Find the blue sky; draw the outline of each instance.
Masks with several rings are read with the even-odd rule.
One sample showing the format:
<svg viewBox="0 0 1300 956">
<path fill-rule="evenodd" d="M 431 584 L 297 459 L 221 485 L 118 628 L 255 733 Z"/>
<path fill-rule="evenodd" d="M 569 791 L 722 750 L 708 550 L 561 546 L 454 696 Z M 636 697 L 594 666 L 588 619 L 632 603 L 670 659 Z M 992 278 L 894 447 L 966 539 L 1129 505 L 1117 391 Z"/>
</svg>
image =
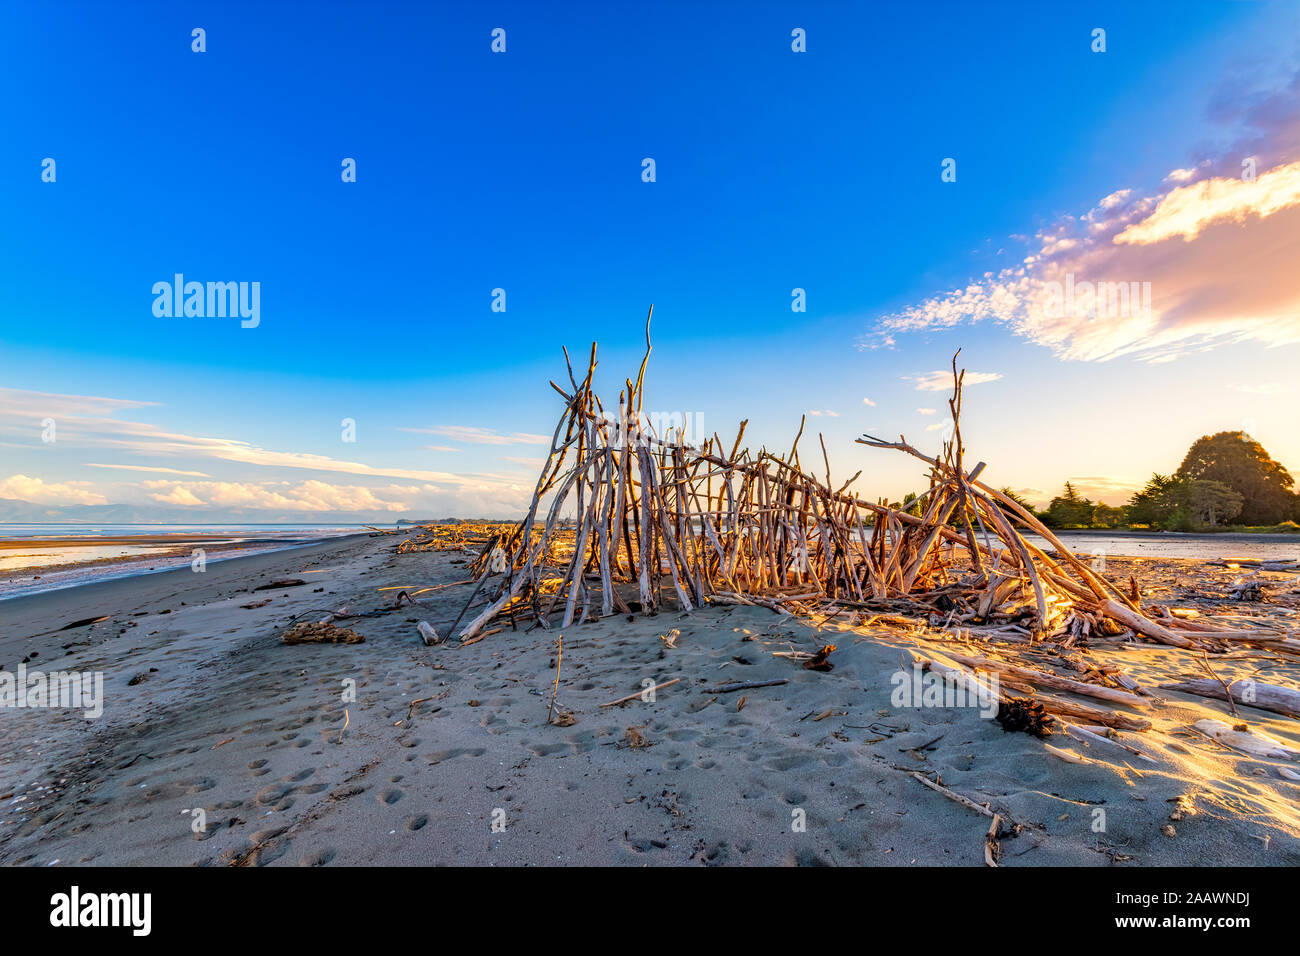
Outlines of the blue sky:
<svg viewBox="0 0 1300 956">
<path fill-rule="evenodd" d="M 1185 284 L 1190 249 L 1294 225 L 1295 205 L 1161 242 L 1126 281 L 1152 279 L 1161 334 L 1120 329 L 1103 340 L 1008 315 L 953 323 L 930 315 L 890 334 L 881 321 L 1011 266 L 1119 190 L 1131 224 L 1179 186 L 1221 179 L 1248 143 L 1262 173 L 1300 160 L 1296 130 L 1278 132 L 1237 111 L 1292 83 L 1300 24 L 1294 3 L 876 5 L 872 4 L 471 4 L 4 4 L 0 48 L 11 93 L 1 104 L 0 383 L 11 399 L 0 450 L 0 496 L 49 505 L 125 501 L 181 507 L 267 507 L 277 518 L 321 500 L 383 514 L 512 513 L 544 447 L 495 436 L 549 434 L 561 408 L 545 381 L 564 375 L 560 346 L 579 356 L 597 339 L 607 393 L 639 362 L 645 310 L 655 303 L 649 405 L 695 412 L 726 436 L 747 416 L 754 441 L 786 446 L 808 410 L 843 473 L 867 466 L 862 493 L 898 497 L 920 480 L 910 464 L 851 444 L 863 430 L 927 439 L 944 393 L 919 391 L 915 377 L 944 367 L 960 345 L 966 367 L 1001 377 L 968 390 L 966 442 L 997 482 L 1050 494 L 1070 477 L 1115 502 L 1153 470 L 1171 471 L 1196 436 L 1245 423 L 1292 470 L 1300 468 L 1300 448 L 1285 391 L 1296 380 L 1297 288 L 1267 263 L 1194 289 Z M 180 272 L 197 281 L 260 281 L 261 324 L 249 330 L 234 319 L 155 317 L 151 286 Z M 1248 333 L 1195 305 L 1251 284 L 1277 293 L 1247 309 Z M 42 405 L 70 421 L 56 443 L 40 442 Z M 357 160 L 357 183 L 340 181 L 342 158 Z M 957 159 L 957 182 L 940 182 L 943 158 Z M 357 442 L 340 441 L 342 418 L 357 420 Z M 794 287 L 807 290 L 807 313 L 790 311 Z M 490 311 L 492 289 L 506 289 L 507 312 Z M 793 28 L 807 30 L 807 53 L 791 51 Z M 506 29 L 506 53 L 489 50 L 495 27 Z M 41 182 L 43 158 L 56 159 L 57 181 Z M 191 51 L 192 28 L 205 29 L 207 52 Z M 642 158 L 656 160 L 656 182 L 641 181 Z M 1105 53 L 1090 49 L 1095 27 L 1106 29 Z"/>
</svg>

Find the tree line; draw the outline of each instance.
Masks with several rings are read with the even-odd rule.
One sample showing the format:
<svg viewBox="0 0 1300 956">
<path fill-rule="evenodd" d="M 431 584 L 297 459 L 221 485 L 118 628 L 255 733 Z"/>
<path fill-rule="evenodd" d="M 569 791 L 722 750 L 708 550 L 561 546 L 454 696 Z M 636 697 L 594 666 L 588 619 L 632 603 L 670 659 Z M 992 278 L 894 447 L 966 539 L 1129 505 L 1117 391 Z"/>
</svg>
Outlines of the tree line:
<svg viewBox="0 0 1300 956">
<path fill-rule="evenodd" d="M 1250 526 L 1290 526 L 1300 521 L 1300 496 L 1294 491 L 1294 479 L 1281 464 L 1272 458 L 1262 445 L 1240 430 L 1200 437 L 1191 447 L 1177 471 L 1169 475 L 1156 474 L 1123 506 L 1116 507 L 1088 500 L 1067 481 L 1064 490 L 1037 516 L 1050 527 L 1114 528 L 1139 526 L 1174 531 L 1200 531 L 1220 529 L 1227 525 Z"/>
</svg>

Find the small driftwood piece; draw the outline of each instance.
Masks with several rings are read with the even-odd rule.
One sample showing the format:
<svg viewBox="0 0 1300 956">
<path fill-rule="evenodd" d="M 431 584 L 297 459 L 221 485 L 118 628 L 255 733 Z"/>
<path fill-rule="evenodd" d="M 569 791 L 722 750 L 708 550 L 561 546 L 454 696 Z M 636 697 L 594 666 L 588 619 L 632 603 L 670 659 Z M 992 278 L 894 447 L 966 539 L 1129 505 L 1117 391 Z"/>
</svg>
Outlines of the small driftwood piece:
<svg viewBox="0 0 1300 956">
<path fill-rule="evenodd" d="M 704 689 L 703 693 L 712 694 L 720 694 L 765 687 L 783 685 L 789 682 L 785 677 L 778 679 L 738 682 Z"/>
<path fill-rule="evenodd" d="M 929 779 L 919 772 L 911 772 L 911 776 L 931 789 L 958 803 L 987 817 L 994 818 L 998 816 L 989 807 L 978 804 L 969 798 L 962 795 Z"/>
<path fill-rule="evenodd" d="M 1193 723 L 1194 728 L 1209 737 L 1233 749 L 1256 756 L 1292 760 L 1300 757 L 1300 751 L 1262 733 L 1236 728 L 1224 722 L 1210 719 L 1204 719 Z"/>
<path fill-rule="evenodd" d="M 1136 748 L 1078 725 L 1062 721 L 1063 728 L 1068 735 L 1086 744 L 1097 744 L 1126 751 L 1149 763 L 1159 763 L 1149 755 Z"/>
<path fill-rule="evenodd" d="M 600 708 L 606 708 L 622 704 L 637 699 L 644 699 L 644 694 L 656 692 L 661 689 L 670 686 L 679 682 L 680 678 L 673 679 L 641 690 L 616 700 L 600 704 Z"/>
<path fill-rule="evenodd" d="M 1300 691 L 1293 689 L 1246 679 L 1234 681 L 1227 685 L 1231 690 L 1231 699 L 1239 704 L 1300 719 Z M 1162 685 L 1162 689 L 1175 691 L 1218 700 L 1228 700 L 1228 691 L 1218 679 L 1198 679 L 1185 682 Z"/>
</svg>

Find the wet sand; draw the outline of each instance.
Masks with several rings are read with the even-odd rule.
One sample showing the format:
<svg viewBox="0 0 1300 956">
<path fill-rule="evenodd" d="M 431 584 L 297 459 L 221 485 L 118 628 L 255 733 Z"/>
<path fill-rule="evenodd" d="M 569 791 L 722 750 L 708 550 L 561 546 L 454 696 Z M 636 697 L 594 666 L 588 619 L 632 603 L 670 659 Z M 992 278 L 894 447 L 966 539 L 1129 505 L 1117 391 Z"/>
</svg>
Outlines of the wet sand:
<svg viewBox="0 0 1300 956">
<path fill-rule="evenodd" d="M 189 566 L 202 551 L 202 561 L 219 561 L 239 556 L 297 547 L 311 540 L 307 535 L 296 537 L 241 535 L 214 533 L 163 533 L 158 534 L 0 538 L 0 601 L 28 593 L 34 593 L 160 570 Z"/>
</svg>

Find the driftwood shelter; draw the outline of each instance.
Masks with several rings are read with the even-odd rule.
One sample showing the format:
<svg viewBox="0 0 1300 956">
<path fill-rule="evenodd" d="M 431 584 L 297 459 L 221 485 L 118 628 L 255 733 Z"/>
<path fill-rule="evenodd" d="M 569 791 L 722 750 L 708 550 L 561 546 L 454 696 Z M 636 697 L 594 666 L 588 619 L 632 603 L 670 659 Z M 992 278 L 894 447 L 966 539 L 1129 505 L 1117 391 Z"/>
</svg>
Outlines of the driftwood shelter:
<svg viewBox="0 0 1300 956">
<path fill-rule="evenodd" d="M 1186 649 L 1200 659 L 1207 653 L 1254 645 L 1290 657 L 1300 653 L 1300 639 L 1285 629 L 1227 627 L 1143 603 L 1136 587 L 1118 587 L 1065 547 L 1047 527 L 1011 497 L 980 481 L 984 462 L 969 466 L 960 426 L 963 375 L 954 356 L 950 436 L 937 457 L 927 456 L 905 441 L 862 436 L 861 445 L 909 454 L 924 466 L 927 486 L 906 511 L 850 490 L 861 473 L 837 486 L 832 480 L 824 441 L 812 452 L 817 464 L 808 468 L 800 457 L 802 426 L 786 454 L 744 447 L 745 421 L 729 442 L 716 435 L 690 446 L 676 431 L 657 435 L 642 414 L 650 346 L 648 320 L 646 352 L 636 376 L 627 378 L 615 404 L 606 405 L 593 389 L 596 345 L 580 377 L 568 359 L 567 385 L 550 383 L 564 405 L 525 517 L 514 526 L 488 535 L 470 569 L 477 586 L 451 629 L 462 644 L 481 639 L 495 622 L 559 628 L 603 615 L 651 613 L 666 606 L 689 612 L 710 603 L 757 604 L 775 612 L 926 629 L 915 659 L 945 677 L 1028 712 L 1029 729 L 1058 722 L 1074 735 L 1151 727 L 1140 712 L 1162 701 L 1115 668 L 1076 664 L 1073 677 L 1051 673 L 1022 655 L 1049 644 L 1068 654 L 1087 644 L 1136 641 Z M 1031 692 L 1032 698 L 1009 698 L 986 680 L 991 673 Z M 1034 687 L 1097 699 L 1099 707 L 1035 692 Z M 1227 700 L 1232 691 L 1216 682 L 1202 695 Z M 1278 687 L 1285 707 L 1300 708 L 1296 691 Z"/>
</svg>

